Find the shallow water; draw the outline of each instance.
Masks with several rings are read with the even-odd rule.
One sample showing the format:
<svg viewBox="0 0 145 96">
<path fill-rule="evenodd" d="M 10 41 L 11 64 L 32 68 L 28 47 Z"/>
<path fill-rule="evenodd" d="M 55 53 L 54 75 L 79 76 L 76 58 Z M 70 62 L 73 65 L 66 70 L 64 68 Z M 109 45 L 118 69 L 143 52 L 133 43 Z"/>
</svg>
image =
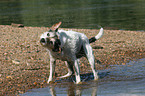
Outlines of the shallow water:
<svg viewBox="0 0 145 96">
<path fill-rule="evenodd" d="M 49 27 L 53 24 L 57 22 L 62 21 L 63 23 L 61 27 L 66 28 L 86 28 L 84 29 L 93 28 L 97 29 L 97 25 L 100 25 L 104 27 L 116 29 L 138 30 L 145 30 L 145 4 L 145 0 L 0 0 L 0 25 L 9 25 L 12 23 L 21 23 L 25 25 L 26 26 L 49 26 Z"/>
<path fill-rule="evenodd" d="M 93 78 L 92 74 L 82 75 L 81 77 L 84 82 L 84 84 L 80 85 L 75 85 L 72 81 L 73 78 L 72 78 L 65 80 L 55 81 L 60 83 L 57 83 L 57 85 L 52 85 L 45 88 L 32 89 L 27 92 L 24 94 L 20 94 L 20 96 L 145 96 L 145 59 L 141 59 L 137 61 L 132 61 L 130 62 L 126 65 L 113 65 L 111 69 L 105 70 L 100 70 L 99 73 L 100 79 L 97 83 L 92 80 Z"/>
</svg>

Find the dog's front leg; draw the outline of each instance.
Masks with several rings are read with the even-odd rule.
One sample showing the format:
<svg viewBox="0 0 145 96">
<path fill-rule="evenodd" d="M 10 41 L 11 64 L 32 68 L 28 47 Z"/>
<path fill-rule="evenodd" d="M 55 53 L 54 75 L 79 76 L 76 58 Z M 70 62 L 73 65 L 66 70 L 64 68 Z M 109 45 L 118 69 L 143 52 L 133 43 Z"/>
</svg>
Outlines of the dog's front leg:
<svg viewBox="0 0 145 96">
<path fill-rule="evenodd" d="M 50 73 L 49 78 L 47 82 L 47 83 L 51 83 L 53 81 L 53 77 L 55 69 L 55 65 L 56 61 L 55 59 L 51 57 L 50 60 Z"/>
<path fill-rule="evenodd" d="M 76 84 L 81 84 L 80 72 L 79 63 L 77 59 L 76 58 L 74 62 L 75 74 L 76 80 Z"/>
</svg>

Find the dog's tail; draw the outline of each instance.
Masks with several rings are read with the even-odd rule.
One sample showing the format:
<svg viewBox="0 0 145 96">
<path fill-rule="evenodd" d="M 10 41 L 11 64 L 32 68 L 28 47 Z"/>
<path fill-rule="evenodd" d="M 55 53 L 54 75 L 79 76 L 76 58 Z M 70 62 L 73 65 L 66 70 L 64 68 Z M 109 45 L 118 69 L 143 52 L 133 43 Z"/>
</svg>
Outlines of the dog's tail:
<svg viewBox="0 0 145 96">
<path fill-rule="evenodd" d="M 97 40 L 103 36 L 104 32 L 103 28 L 101 27 L 100 31 L 99 32 L 96 36 L 89 39 L 89 43 L 95 42 Z"/>
</svg>

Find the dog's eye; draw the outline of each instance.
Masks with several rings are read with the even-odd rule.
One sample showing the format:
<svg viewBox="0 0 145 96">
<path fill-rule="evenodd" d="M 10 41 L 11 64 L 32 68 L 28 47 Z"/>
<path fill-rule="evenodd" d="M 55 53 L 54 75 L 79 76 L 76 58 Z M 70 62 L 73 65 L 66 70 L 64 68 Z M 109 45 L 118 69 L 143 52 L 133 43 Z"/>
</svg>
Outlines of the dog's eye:
<svg viewBox="0 0 145 96">
<path fill-rule="evenodd" d="M 50 35 L 48 32 L 47 34 L 48 38 Z"/>
<path fill-rule="evenodd" d="M 47 32 L 53 32 L 51 29 Z"/>
<path fill-rule="evenodd" d="M 53 42 L 51 41 L 49 41 L 49 44 L 53 44 Z"/>
</svg>

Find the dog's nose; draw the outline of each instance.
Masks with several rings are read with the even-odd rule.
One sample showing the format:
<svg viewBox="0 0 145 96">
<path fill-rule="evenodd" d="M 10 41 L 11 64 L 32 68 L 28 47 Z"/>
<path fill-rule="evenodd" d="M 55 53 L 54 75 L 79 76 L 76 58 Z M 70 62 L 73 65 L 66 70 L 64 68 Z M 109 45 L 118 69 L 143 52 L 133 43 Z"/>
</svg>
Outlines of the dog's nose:
<svg viewBox="0 0 145 96">
<path fill-rule="evenodd" d="M 43 38 L 41 38 L 40 42 L 43 43 L 45 43 L 45 39 Z"/>
</svg>

